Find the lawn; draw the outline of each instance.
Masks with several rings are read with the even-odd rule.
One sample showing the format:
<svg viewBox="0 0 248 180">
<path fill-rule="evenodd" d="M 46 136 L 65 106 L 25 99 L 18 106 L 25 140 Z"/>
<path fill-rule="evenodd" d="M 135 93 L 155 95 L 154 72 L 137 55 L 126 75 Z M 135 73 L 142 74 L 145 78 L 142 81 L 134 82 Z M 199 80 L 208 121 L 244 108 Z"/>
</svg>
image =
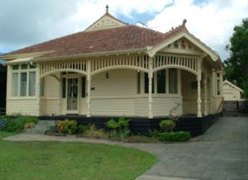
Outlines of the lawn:
<svg viewBox="0 0 248 180">
<path fill-rule="evenodd" d="M 156 162 L 156 158 L 151 154 L 133 149 L 116 146 L 68 142 L 13 142 L 3 141 L 2 138 L 11 135 L 10 133 L 5 133 L 0 131 L 0 179 L 22 180 L 37 179 L 35 180 L 46 179 L 66 179 L 64 180 L 73 179 L 96 179 L 121 180 L 134 179 L 150 167 Z"/>
</svg>

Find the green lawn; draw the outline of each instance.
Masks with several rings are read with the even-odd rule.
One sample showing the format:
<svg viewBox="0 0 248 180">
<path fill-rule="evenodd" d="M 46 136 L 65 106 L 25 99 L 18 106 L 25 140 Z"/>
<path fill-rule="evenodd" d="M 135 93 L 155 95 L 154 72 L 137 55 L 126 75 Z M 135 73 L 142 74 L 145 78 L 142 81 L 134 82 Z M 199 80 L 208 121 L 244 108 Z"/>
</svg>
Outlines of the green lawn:
<svg viewBox="0 0 248 180">
<path fill-rule="evenodd" d="M 121 179 L 125 180 L 130 179 L 134 179 L 150 167 L 156 162 L 156 158 L 152 155 L 148 153 L 132 149 L 115 146 L 95 144 L 78 143 L 48 142 L 14 142 L 2 141 L 1 139 L 12 134 L 2 132 L 0 131 L 0 179 L 22 180 L 37 179 L 35 180 L 46 179 L 52 180 L 55 179 L 90 179 L 117 180 Z"/>
</svg>

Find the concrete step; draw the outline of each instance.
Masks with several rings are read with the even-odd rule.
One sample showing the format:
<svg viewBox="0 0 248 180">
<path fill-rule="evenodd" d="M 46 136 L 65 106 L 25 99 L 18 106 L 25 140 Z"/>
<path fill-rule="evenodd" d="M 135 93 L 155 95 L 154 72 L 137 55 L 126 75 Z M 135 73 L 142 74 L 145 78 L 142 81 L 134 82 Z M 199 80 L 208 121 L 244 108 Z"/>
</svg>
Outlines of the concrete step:
<svg viewBox="0 0 248 180">
<path fill-rule="evenodd" d="M 33 134 L 42 134 L 46 133 L 44 132 L 51 129 L 50 128 L 55 126 L 55 121 L 49 120 L 50 121 L 46 120 L 48 121 L 38 121 L 38 122 L 33 128 L 29 129 L 25 129 L 24 132 L 24 133 Z"/>
</svg>

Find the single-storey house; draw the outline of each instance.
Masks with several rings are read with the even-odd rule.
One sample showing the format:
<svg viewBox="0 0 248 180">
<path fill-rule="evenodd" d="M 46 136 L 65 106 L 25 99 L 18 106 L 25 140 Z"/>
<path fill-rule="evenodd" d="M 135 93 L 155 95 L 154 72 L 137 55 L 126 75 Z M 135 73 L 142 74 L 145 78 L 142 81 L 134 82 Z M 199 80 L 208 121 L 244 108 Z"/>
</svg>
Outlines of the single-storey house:
<svg viewBox="0 0 248 180">
<path fill-rule="evenodd" d="M 18 113 L 39 116 L 48 115 L 79 115 L 87 117 L 111 116 L 142 117 L 149 119 L 172 116 L 193 116 L 198 118 L 216 114 L 222 111 L 223 91 L 222 87 L 224 70 L 223 65 L 217 53 L 188 31 L 185 19 L 179 27 L 172 28 L 166 33 L 159 32 L 151 29 L 128 24 L 117 19 L 110 14 L 107 7 L 104 15 L 83 31 L 21 49 L 1 56 L 7 63 L 8 68 L 7 77 L 7 114 Z"/>
<path fill-rule="evenodd" d="M 223 94 L 224 100 L 223 107 L 223 111 L 226 116 L 236 116 L 239 114 L 237 113 L 242 113 L 246 112 L 247 106 L 247 101 L 244 97 L 243 99 L 243 90 L 234 84 L 227 80 L 224 80 L 223 85 Z"/>
<path fill-rule="evenodd" d="M 242 98 L 243 90 L 229 81 L 228 80 L 224 80 L 223 85 L 223 93 L 224 101 L 240 101 L 244 100 Z"/>
</svg>

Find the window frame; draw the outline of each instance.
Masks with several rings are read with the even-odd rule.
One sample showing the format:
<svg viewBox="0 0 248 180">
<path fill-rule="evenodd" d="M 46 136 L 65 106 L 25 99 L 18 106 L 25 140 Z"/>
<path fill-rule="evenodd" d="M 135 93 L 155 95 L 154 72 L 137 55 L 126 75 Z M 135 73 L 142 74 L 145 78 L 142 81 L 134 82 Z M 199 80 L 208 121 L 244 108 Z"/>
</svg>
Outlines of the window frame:
<svg viewBox="0 0 248 180">
<path fill-rule="evenodd" d="M 36 77 L 37 73 L 36 68 L 34 64 L 20 64 L 16 65 L 17 64 L 11 66 L 12 73 L 11 71 L 11 92 L 10 97 L 13 98 L 31 98 L 36 97 L 36 83 L 37 79 Z M 33 88 L 34 86 L 34 94 L 32 95 L 30 95 L 30 74 L 31 74 L 34 73 L 35 81 Z M 21 82 L 22 74 L 23 74 L 26 73 L 25 95 L 24 93 L 22 96 L 21 91 Z M 13 74 L 17 74 L 17 84 L 13 87 Z M 13 88 L 17 88 L 17 93 L 15 96 L 13 93 Z"/>
<path fill-rule="evenodd" d="M 176 68 L 165 68 L 163 69 L 162 69 L 153 73 L 153 75 L 152 82 L 153 80 L 152 94 L 158 96 L 177 96 L 181 95 L 181 90 L 180 86 L 181 80 L 180 74 L 181 76 L 180 69 Z M 138 93 L 138 89 L 136 94 L 141 95 L 147 95 L 149 92 L 149 84 L 148 73 L 146 72 L 137 72 L 136 76 L 138 79 L 138 73 L 140 73 L 140 77 L 139 75 L 140 81 L 141 82 L 140 84 L 141 90 L 140 88 L 140 93 Z M 176 70 L 175 73 L 176 78 L 176 82 L 175 87 L 176 85 L 176 90 L 174 93 L 170 93 L 170 75 L 169 71 L 173 69 Z M 158 74 L 159 71 L 164 71 L 164 76 L 165 74 L 164 81 L 164 91 L 165 91 L 164 93 L 160 93 L 159 91 L 158 82 L 159 81 Z M 136 82 L 137 87 L 139 86 L 139 82 L 137 79 Z"/>
</svg>

